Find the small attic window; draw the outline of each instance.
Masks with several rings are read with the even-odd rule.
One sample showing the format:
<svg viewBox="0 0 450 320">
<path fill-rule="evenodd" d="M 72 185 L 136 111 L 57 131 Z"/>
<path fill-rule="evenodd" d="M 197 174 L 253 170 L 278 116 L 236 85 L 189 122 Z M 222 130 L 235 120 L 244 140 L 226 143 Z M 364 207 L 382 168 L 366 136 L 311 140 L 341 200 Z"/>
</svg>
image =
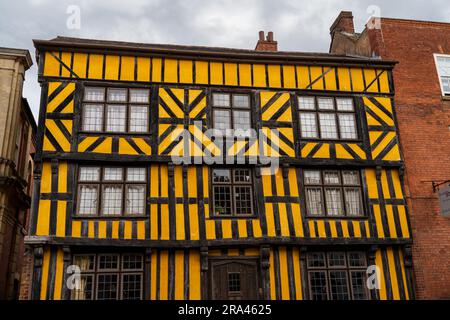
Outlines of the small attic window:
<svg viewBox="0 0 450 320">
<path fill-rule="evenodd" d="M 450 55 L 439 54 L 435 54 L 435 60 L 439 78 L 440 83 L 443 97 L 444 96 L 450 96 Z"/>
</svg>

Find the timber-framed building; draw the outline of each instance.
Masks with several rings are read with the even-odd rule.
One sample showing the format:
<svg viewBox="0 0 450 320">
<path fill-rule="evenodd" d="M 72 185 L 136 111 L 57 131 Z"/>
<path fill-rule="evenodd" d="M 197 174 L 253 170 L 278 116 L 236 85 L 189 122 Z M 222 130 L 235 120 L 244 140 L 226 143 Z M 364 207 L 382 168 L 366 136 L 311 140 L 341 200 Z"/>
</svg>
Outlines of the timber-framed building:
<svg viewBox="0 0 450 320">
<path fill-rule="evenodd" d="M 58 37 L 52 40 L 35 40 L 39 70 L 39 80 L 42 87 L 31 230 L 26 242 L 34 247 L 33 299 L 412 299 L 414 295 L 410 245 L 412 241 L 403 185 L 403 163 L 398 141 L 393 100 L 392 61 L 314 53 L 278 52 L 272 34 L 266 39 L 262 36 L 256 50 L 143 44 Z M 231 145 L 222 146 L 222 141 L 206 134 L 211 127 L 223 132 L 229 129 L 255 129 L 264 139 L 252 139 L 245 134 L 234 136 Z M 368 266 L 378 266 L 380 284 L 378 289 L 368 289 L 366 282 Z M 66 272 L 69 265 L 79 266 L 81 282 L 74 290 L 65 285 L 71 274 Z M 228 160 L 243 157 L 244 163 L 208 164 L 203 157 L 207 153 Z M 276 158 L 280 168 L 273 174 L 266 174 L 267 164 L 260 160 L 265 157 Z M 173 160 L 178 154 L 193 161 L 180 163 Z"/>
</svg>

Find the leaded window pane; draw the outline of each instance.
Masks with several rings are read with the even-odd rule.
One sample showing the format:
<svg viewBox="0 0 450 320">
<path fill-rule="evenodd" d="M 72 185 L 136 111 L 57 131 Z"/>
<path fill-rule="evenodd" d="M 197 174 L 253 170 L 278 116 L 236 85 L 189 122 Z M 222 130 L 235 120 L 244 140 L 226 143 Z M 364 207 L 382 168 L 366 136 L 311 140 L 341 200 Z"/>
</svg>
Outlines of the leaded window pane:
<svg viewBox="0 0 450 320">
<path fill-rule="evenodd" d="M 127 254 L 122 256 L 122 269 L 125 270 L 139 270 L 143 268 L 143 262 L 142 255 L 136 254 Z"/>
<path fill-rule="evenodd" d="M 339 114 L 338 116 L 339 124 L 341 139 L 357 139 L 357 134 L 355 118 L 353 114 Z"/>
<path fill-rule="evenodd" d="M 306 189 L 307 203 L 308 213 L 311 215 L 321 215 L 323 214 L 323 210 L 322 195 L 321 188 L 315 188 L 309 187 L 307 188 Z"/>
<path fill-rule="evenodd" d="M 93 299 L 94 287 L 94 280 L 92 275 L 81 275 L 80 278 L 80 282 L 79 280 L 78 286 L 71 290 L 71 299 L 74 300 L 91 300 Z"/>
<path fill-rule="evenodd" d="M 344 191 L 346 207 L 347 215 L 353 216 L 357 216 L 362 214 L 361 205 L 361 198 L 360 189 L 358 188 L 345 188 Z"/>
<path fill-rule="evenodd" d="M 319 116 L 320 128 L 321 134 L 321 138 L 326 139 L 338 139 L 336 123 L 336 118 L 335 114 L 331 113 L 320 113 Z"/>
<path fill-rule="evenodd" d="M 364 253 L 358 252 L 349 252 L 348 255 L 349 266 L 352 267 L 365 267 L 366 265 L 366 258 Z"/>
<path fill-rule="evenodd" d="M 231 187 L 229 186 L 214 186 L 213 190 L 214 192 L 214 210 L 215 214 L 220 215 L 231 215 L 231 205 L 232 207 L 231 200 Z"/>
<path fill-rule="evenodd" d="M 95 269 L 95 255 L 75 255 L 73 264 L 79 267 L 82 273 L 83 272 L 90 271 L 94 271 Z"/>
<path fill-rule="evenodd" d="M 316 185 L 321 184 L 321 175 L 320 171 L 312 170 L 305 170 L 304 172 L 304 176 L 305 184 L 310 185 Z"/>
<path fill-rule="evenodd" d="M 126 209 L 126 213 L 129 214 L 144 214 L 145 212 L 145 186 L 141 185 L 129 185 L 127 186 Z"/>
<path fill-rule="evenodd" d="M 106 131 L 111 132 L 125 132 L 126 118 L 126 106 L 124 105 L 107 105 Z"/>
<path fill-rule="evenodd" d="M 322 271 L 312 271 L 314 272 L 309 272 L 309 283 L 312 296 L 312 300 L 326 300 L 328 299 L 327 294 L 327 279 L 326 272 Z"/>
<path fill-rule="evenodd" d="M 98 167 L 80 167 L 80 174 L 79 181 L 85 182 L 98 181 L 99 181 L 100 177 L 100 168 Z"/>
<path fill-rule="evenodd" d="M 354 99 L 348 98 L 337 98 L 336 100 L 337 110 L 340 111 L 354 111 L 353 100 Z"/>
<path fill-rule="evenodd" d="M 143 89 L 130 89 L 130 102 L 135 103 L 149 103 L 149 90 Z"/>
<path fill-rule="evenodd" d="M 140 274 L 123 274 L 122 277 L 122 299 L 125 300 L 139 300 L 143 297 L 141 297 L 142 289 L 142 275 Z"/>
<path fill-rule="evenodd" d="M 213 106 L 218 107 L 230 107 L 230 95 L 228 94 L 224 94 L 214 93 L 213 96 Z"/>
<path fill-rule="evenodd" d="M 145 182 L 146 180 L 146 172 L 145 168 L 128 168 L 127 171 L 127 181 L 132 182 Z"/>
<path fill-rule="evenodd" d="M 251 181 L 251 174 L 249 169 L 235 169 L 234 171 L 233 169 L 234 175 L 234 180 L 235 182 L 244 183 L 250 183 Z"/>
<path fill-rule="evenodd" d="M 339 185 L 340 183 L 340 175 L 338 171 L 325 171 L 324 174 L 324 184 L 331 185 Z"/>
<path fill-rule="evenodd" d="M 336 216 L 343 215 L 342 199 L 341 190 L 340 188 L 325 188 L 325 195 L 327 210 L 327 214 L 331 216 Z"/>
<path fill-rule="evenodd" d="M 251 200 L 252 202 L 251 193 L 251 187 L 249 186 L 235 186 L 234 189 L 235 198 L 236 212 L 237 215 L 251 215 L 252 213 L 252 209 Z"/>
<path fill-rule="evenodd" d="M 334 105 L 333 98 L 318 98 L 318 106 L 320 110 L 334 110 Z"/>
<path fill-rule="evenodd" d="M 119 89 L 113 88 L 115 89 L 110 88 L 109 90 L 108 88 L 108 101 L 111 102 L 126 102 L 127 100 L 127 90 L 125 89 Z"/>
<path fill-rule="evenodd" d="M 85 104 L 83 107 L 83 130 L 86 131 L 96 132 L 102 130 L 103 108 L 103 105 Z"/>
<path fill-rule="evenodd" d="M 310 97 L 300 96 L 298 99 L 299 109 L 304 110 L 315 110 L 315 99 L 314 97 Z"/>
<path fill-rule="evenodd" d="M 122 186 L 104 186 L 103 190 L 102 207 L 102 215 L 120 215 L 122 212 Z"/>
<path fill-rule="evenodd" d="M 344 271 L 330 271 L 330 287 L 331 299 L 334 300 L 348 300 L 349 298 L 348 286 L 347 279 L 347 273 Z"/>
<path fill-rule="evenodd" d="M 118 286 L 118 275 L 116 274 L 100 274 L 97 278 L 97 299 L 100 300 L 117 300 Z"/>
<path fill-rule="evenodd" d="M 226 110 L 214 110 L 214 128 L 217 129 L 222 130 L 231 129 L 231 116 L 230 111 Z"/>
<path fill-rule="evenodd" d="M 123 179 L 123 168 L 107 167 L 105 168 L 104 169 L 104 173 L 103 177 L 104 181 L 122 181 Z"/>
<path fill-rule="evenodd" d="M 90 87 L 86 87 L 84 91 L 84 100 L 87 101 L 104 101 L 105 92 L 104 88 L 98 88 Z"/>
<path fill-rule="evenodd" d="M 329 267 L 345 267 L 346 265 L 346 257 L 345 252 L 332 252 L 328 253 L 328 263 Z"/>
<path fill-rule="evenodd" d="M 79 207 L 78 214 L 83 215 L 93 215 L 97 214 L 98 200 L 98 187 L 94 185 L 82 185 L 81 187 L 80 185 Z"/>
<path fill-rule="evenodd" d="M 250 113 L 249 111 L 233 111 L 233 113 L 234 129 L 238 129 L 247 130 L 251 128 L 251 124 Z"/>
<path fill-rule="evenodd" d="M 244 108 L 248 108 L 250 107 L 250 103 L 249 96 L 247 95 L 242 95 L 236 94 L 234 95 L 233 96 L 233 106 L 235 107 Z"/>
<path fill-rule="evenodd" d="M 351 279 L 352 295 L 354 300 L 365 300 L 369 297 L 367 297 L 366 284 L 366 272 L 364 271 L 351 271 L 350 273 Z"/>
<path fill-rule="evenodd" d="M 359 173 L 356 171 L 343 171 L 342 175 L 343 177 L 343 184 L 346 185 L 359 185 Z"/>
<path fill-rule="evenodd" d="M 148 107 L 144 106 L 131 106 L 130 108 L 129 129 L 130 132 L 147 132 L 148 130 Z"/>
<path fill-rule="evenodd" d="M 317 268 L 326 267 L 326 261 L 325 254 L 321 252 L 313 253 L 308 253 L 308 267 L 311 268 Z"/>
<path fill-rule="evenodd" d="M 234 272 L 232 273 L 228 273 L 228 291 L 231 292 L 237 292 L 241 291 L 241 278 L 240 280 L 241 274 L 238 272 Z"/>
<path fill-rule="evenodd" d="M 119 266 L 119 256 L 115 254 L 103 254 L 98 256 L 98 269 L 101 270 L 117 270 Z"/>
<path fill-rule="evenodd" d="M 300 112 L 300 124 L 301 134 L 303 138 L 317 138 L 318 136 L 317 127 L 317 123 L 316 114 L 314 113 L 306 113 L 302 112 L 301 114 Z"/>
<path fill-rule="evenodd" d="M 231 181 L 231 171 L 228 169 L 214 169 L 213 172 L 213 182 L 217 183 L 230 183 Z"/>
</svg>

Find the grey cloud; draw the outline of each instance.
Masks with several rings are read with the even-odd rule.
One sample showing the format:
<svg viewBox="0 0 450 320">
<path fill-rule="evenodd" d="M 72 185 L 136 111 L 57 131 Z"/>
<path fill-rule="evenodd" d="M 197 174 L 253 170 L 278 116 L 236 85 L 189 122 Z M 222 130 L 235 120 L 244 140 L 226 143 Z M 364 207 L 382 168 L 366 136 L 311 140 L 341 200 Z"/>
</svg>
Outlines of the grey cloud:
<svg viewBox="0 0 450 320">
<path fill-rule="evenodd" d="M 0 46 L 23 48 L 29 49 L 34 57 L 34 50 L 31 38 L 49 39 L 59 35 L 78 37 L 141 42 L 220 46 L 253 49 L 256 43 L 258 30 L 273 30 L 281 50 L 310 51 L 327 52 L 329 44 L 329 27 L 341 10 L 350 10 L 354 12 L 356 29 L 360 31 L 370 15 L 365 11 L 371 5 L 378 5 L 382 16 L 448 22 L 450 17 L 450 3 L 446 0 L 411 1 L 365 0 L 317 0 L 313 1 L 293 0 L 147 0 L 95 0 L 30 0 L 26 1 L 0 1 Z M 40 89 L 36 76 L 37 70 L 36 65 L 27 72 L 24 90 L 24 96 L 28 98 L 36 118 L 38 113 Z M 66 28 L 67 5 L 79 5 L 81 12 L 81 30 L 70 30 Z"/>
</svg>

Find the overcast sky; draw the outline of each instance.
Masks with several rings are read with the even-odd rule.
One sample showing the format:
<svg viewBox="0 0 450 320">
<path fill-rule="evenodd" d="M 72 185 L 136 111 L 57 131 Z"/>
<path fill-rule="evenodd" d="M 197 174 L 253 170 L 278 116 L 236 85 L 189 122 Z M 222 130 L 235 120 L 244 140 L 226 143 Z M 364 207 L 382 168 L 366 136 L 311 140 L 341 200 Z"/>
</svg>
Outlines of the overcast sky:
<svg viewBox="0 0 450 320">
<path fill-rule="evenodd" d="M 327 52 L 329 47 L 329 27 L 341 10 L 350 10 L 354 13 L 356 30 L 361 32 L 364 24 L 373 12 L 371 6 L 378 6 L 382 17 L 391 17 L 450 22 L 450 0 L 412 0 L 408 1 L 378 0 L 309 0 L 175 0 L 32 0 L 16 1 L 0 0 L 0 46 L 29 49 L 34 61 L 34 49 L 31 39 L 50 39 L 59 35 L 110 40 L 230 47 L 248 49 L 254 49 L 258 36 L 258 30 L 272 30 L 281 50 Z M 27 72 L 23 96 L 28 99 L 36 119 L 38 113 L 40 88 L 37 82 L 37 69 L 35 65 Z M 68 29 L 66 23 L 69 16 L 66 12 L 69 5 L 76 5 L 80 8 L 81 18 L 80 29 Z"/>
</svg>

